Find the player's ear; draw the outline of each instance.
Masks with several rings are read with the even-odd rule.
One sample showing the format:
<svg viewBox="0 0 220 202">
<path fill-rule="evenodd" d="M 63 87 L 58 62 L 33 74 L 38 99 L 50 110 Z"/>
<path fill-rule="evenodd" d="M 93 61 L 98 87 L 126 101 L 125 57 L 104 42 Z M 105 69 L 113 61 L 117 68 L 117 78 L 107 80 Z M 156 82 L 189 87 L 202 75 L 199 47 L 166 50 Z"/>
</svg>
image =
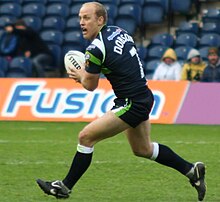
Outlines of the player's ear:
<svg viewBox="0 0 220 202">
<path fill-rule="evenodd" d="M 101 16 L 99 17 L 98 18 L 98 25 L 101 26 L 104 24 L 104 18 L 105 17 Z"/>
</svg>

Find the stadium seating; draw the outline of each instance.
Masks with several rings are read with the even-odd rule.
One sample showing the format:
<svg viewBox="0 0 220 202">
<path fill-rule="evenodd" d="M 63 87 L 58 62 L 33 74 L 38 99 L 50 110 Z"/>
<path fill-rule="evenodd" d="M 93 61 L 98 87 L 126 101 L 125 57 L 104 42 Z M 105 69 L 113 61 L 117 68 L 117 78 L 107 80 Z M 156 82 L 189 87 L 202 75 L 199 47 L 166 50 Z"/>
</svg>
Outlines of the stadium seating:
<svg viewBox="0 0 220 202">
<path fill-rule="evenodd" d="M 40 35 L 44 41 L 45 40 L 47 43 L 48 44 L 53 44 L 62 45 L 63 41 L 63 33 L 61 31 L 53 30 L 44 30 L 42 31 L 41 31 Z"/>
<path fill-rule="evenodd" d="M 109 3 L 105 3 L 104 5 L 108 13 L 108 19 L 111 19 L 114 23 L 114 21 L 118 14 L 118 8 L 115 4 Z"/>
<path fill-rule="evenodd" d="M 152 79 L 154 73 L 156 69 L 160 63 L 160 60 L 158 59 L 153 59 L 155 60 L 148 61 L 145 66 L 144 68 L 144 72 L 147 79 Z"/>
<path fill-rule="evenodd" d="M 70 5 L 72 2 L 72 0 L 46 0 L 48 5 L 50 4 L 57 3 L 63 3 L 67 5 Z"/>
<path fill-rule="evenodd" d="M 168 47 L 164 46 L 157 45 L 159 46 L 155 46 L 153 47 L 148 49 L 148 55 L 147 59 L 148 61 L 156 59 L 161 59 L 161 58 L 166 50 L 167 50 Z"/>
<path fill-rule="evenodd" d="M 164 9 L 161 0 L 145 0 L 144 5 L 143 3 L 142 12 L 143 14 L 142 19 L 142 23 L 146 25 L 147 24 L 151 24 L 162 23 L 162 22 L 164 18 Z"/>
<path fill-rule="evenodd" d="M 199 48 L 206 46 L 213 46 L 220 47 L 220 35 L 214 33 L 212 34 L 207 34 L 203 35 L 200 39 Z"/>
<path fill-rule="evenodd" d="M 139 5 L 131 4 L 125 4 L 121 6 L 120 6 L 118 11 L 118 15 L 115 21 L 115 24 L 120 27 L 128 31 L 129 34 L 132 35 L 135 33 L 137 26 L 138 28 L 141 24 L 141 20 L 142 14 L 141 10 L 142 10 L 140 6 Z"/>
<path fill-rule="evenodd" d="M 187 59 L 188 54 L 189 52 L 192 48 L 193 47 L 185 46 L 180 46 L 174 49 L 176 53 L 178 60 L 179 62 L 179 60 L 186 61 Z"/>
<path fill-rule="evenodd" d="M 40 31 L 42 26 L 42 22 L 40 17 L 34 16 L 26 16 L 24 17 L 23 18 L 23 19 L 27 25 L 28 26 L 29 26 L 35 30 L 36 31 Z"/>
<path fill-rule="evenodd" d="M 79 17 L 77 16 L 73 16 L 69 18 L 68 18 L 66 23 L 66 27 L 65 29 L 66 31 L 73 30 L 71 31 L 76 30 L 81 30 L 79 22 Z"/>
<path fill-rule="evenodd" d="M 21 0 L 22 5 L 25 5 L 31 3 L 40 3 L 46 5 L 47 4 L 47 0 Z"/>
<path fill-rule="evenodd" d="M 25 4 L 22 9 L 22 16 L 28 15 L 28 16 L 32 15 L 37 16 L 42 18 L 42 16 L 43 18 L 46 12 L 46 6 L 42 3 L 27 3 L 29 4 Z"/>
<path fill-rule="evenodd" d="M 9 63 L 8 62 L 4 57 L 0 57 L 0 77 L 5 77 L 6 73 L 7 72 Z"/>
<path fill-rule="evenodd" d="M 3 3 L 5 4 L 1 4 L 0 7 L 0 11 L 1 15 L 4 15 L 13 16 L 17 18 L 21 16 L 22 12 L 22 8 L 20 4 L 16 3 Z"/>
<path fill-rule="evenodd" d="M 52 29 L 60 31 L 63 31 L 65 28 L 65 21 L 63 17 L 59 16 L 46 16 L 43 21 L 43 25 L 42 25 L 44 30 L 48 29 Z"/>
<path fill-rule="evenodd" d="M 46 9 L 46 15 L 49 16 L 59 16 L 65 18 L 69 16 L 69 6 L 64 3 L 52 3 L 54 4 L 49 4 Z"/>
<path fill-rule="evenodd" d="M 117 6 L 118 5 L 121 3 L 121 0 L 99 0 L 97 1 L 103 4 L 110 3 L 111 3 Z"/>
<path fill-rule="evenodd" d="M 202 35 L 212 33 L 220 34 L 220 23 L 210 22 L 205 22 L 201 28 L 200 32 L 200 36 L 204 36 Z"/>
<path fill-rule="evenodd" d="M 76 49 L 73 47 L 80 46 L 81 46 L 83 50 L 85 47 L 85 41 L 82 35 L 81 31 L 68 31 L 64 33 L 64 45 L 68 45 L 67 44 L 72 46 L 72 49 Z"/>
<path fill-rule="evenodd" d="M 188 46 L 193 47 L 195 48 L 198 44 L 198 39 L 197 35 L 196 35 L 192 33 L 187 33 L 185 34 L 181 34 L 178 36 L 177 36 L 175 44 L 175 47 L 182 46 Z"/>
<path fill-rule="evenodd" d="M 55 65 L 56 68 L 60 68 L 61 64 L 62 66 L 61 60 L 62 62 L 61 53 L 61 47 L 59 45 L 55 44 L 49 44 L 48 46 L 52 53 L 54 60 L 54 66 L 52 67 L 48 67 L 47 70 L 51 70 L 49 69 L 53 70 Z"/>
<path fill-rule="evenodd" d="M 130 3 L 135 4 L 141 6 L 144 4 L 144 0 L 120 0 L 120 5 L 127 4 L 132 4 Z"/>
<path fill-rule="evenodd" d="M 172 47 L 174 43 L 174 39 L 173 35 L 172 35 L 168 33 L 159 33 L 161 34 L 157 34 L 153 36 L 152 36 L 150 44 L 151 47 L 154 46 L 160 45 L 170 47 Z"/>
<path fill-rule="evenodd" d="M 148 50 L 146 47 L 142 46 L 138 46 L 137 49 L 138 54 L 141 60 L 143 61 L 147 60 Z"/>
<path fill-rule="evenodd" d="M 13 58 L 8 67 L 8 70 L 6 74 L 6 77 L 14 77 L 18 78 L 27 77 L 31 77 L 32 75 L 32 64 L 31 59 L 24 57 L 17 57 Z"/>
<path fill-rule="evenodd" d="M 190 0 L 185 0 L 179 1 L 181 0 L 171 0 L 171 11 L 174 12 L 178 12 L 184 14 L 188 14 L 189 12 L 190 9 L 191 11 L 192 2 L 194 1 Z"/>
<path fill-rule="evenodd" d="M 198 23 L 194 23 L 186 21 L 182 21 L 179 25 L 177 29 L 175 35 L 176 33 L 176 37 L 177 36 L 181 34 L 185 34 L 192 33 L 198 35 L 199 35 L 199 25 Z"/>
<path fill-rule="evenodd" d="M 200 54 L 203 60 L 208 61 L 208 52 L 209 46 L 205 46 L 207 47 L 203 47 L 199 49 Z"/>
<path fill-rule="evenodd" d="M 69 17 L 72 16 L 77 16 L 78 18 L 78 13 L 82 5 L 81 3 L 75 3 L 71 5 L 70 10 Z"/>
<path fill-rule="evenodd" d="M 11 16 L 4 15 L 0 16 L 0 29 L 2 29 L 6 26 L 5 25 L 12 23 L 16 20 L 16 17 L 12 16 Z"/>
<path fill-rule="evenodd" d="M 207 9 L 204 9 L 202 12 L 202 21 L 205 22 L 214 22 L 219 23 L 220 19 L 220 9 L 216 8 L 211 8 Z"/>
</svg>

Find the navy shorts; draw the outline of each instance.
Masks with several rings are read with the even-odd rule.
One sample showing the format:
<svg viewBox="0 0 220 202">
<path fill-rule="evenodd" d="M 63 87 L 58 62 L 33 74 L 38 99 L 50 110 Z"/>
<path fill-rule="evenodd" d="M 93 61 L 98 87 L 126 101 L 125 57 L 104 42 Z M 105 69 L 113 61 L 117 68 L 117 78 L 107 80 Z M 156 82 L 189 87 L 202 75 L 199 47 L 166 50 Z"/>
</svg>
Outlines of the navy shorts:
<svg viewBox="0 0 220 202">
<path fill-rule="evenodd" d="M 137 97 L 133 98 L 116 98 L 114 101 L 115 105 L 111 109 L 114 114 L 115 112 L 115 115 L 134 128 L 140 124 L 140 123 L 149 119 L 149 115 L 152 107 L 153 106 L 154 98 L 152 93 L 150 89 L 148 89 L 146 93 Z"/>
</svg>

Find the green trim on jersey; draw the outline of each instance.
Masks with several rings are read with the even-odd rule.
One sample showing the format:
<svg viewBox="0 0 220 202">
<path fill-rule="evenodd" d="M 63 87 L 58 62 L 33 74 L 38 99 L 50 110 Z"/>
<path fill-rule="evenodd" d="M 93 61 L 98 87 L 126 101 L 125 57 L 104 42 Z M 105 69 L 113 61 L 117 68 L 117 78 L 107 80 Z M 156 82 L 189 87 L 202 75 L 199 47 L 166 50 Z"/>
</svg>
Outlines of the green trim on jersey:
<svg viewBox="0 0 220 202">
<path fill-rule="evenodd" d="M 120 110 L 115 113 L 116 116 L 119 117 L 128 111 L 130 110 L 128 109 L 130 109 L 132 105 L 132 101 L 130 99 L 130 103 L 128 103 L 128 99 L 126 97 L 126 105 Z"/>
<path fill-rule="evenodd" d="M 88 54 L 90 56 L 89 60 L 93 63 L 99 66 L 103 65 L 102 64 L 102 63 L 100 59 L 96 57 L 88 51 L 87 50 L 85 54 Z"/>
<path fill-rule="evenodd" d="M 101 69 L 101 73 L 105 74 L 109 74 L 113 71 L 110 70 L 106 67 L 102 67 Z"/>
</svg>

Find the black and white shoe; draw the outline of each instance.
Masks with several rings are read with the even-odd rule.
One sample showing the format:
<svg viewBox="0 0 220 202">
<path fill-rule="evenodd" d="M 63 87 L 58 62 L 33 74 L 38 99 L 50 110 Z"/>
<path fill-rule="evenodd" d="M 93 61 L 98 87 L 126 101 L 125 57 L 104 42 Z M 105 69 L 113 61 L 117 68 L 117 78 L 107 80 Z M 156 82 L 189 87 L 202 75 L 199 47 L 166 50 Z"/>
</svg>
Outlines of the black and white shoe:
<svg viewBox="0 0 220 202">
<path fill-rule="evenodd" d="M 63 182 L 58 180 L 50 182 L 41 180 L 42 179 L 39 179 L 36 181 L 39 186 L 46 194 L 54 196 L 59 199 L 64 198 L 62 199 L 68 198 L 71 192 L 72 191 L 68 189 L 63 183 Z"/>
<path fill-rule="evenodd" d="M 206 189 L 205 174 L 205 167 L 204 163 L 200 162 L 196 162 L 194 165 L 194 173 L 191 179 L 190 180 L 191 185 L 197 190 L 198 194 L 198 201 L 203 201 L 204 198 L 206 193 Z"/>
</svg>

